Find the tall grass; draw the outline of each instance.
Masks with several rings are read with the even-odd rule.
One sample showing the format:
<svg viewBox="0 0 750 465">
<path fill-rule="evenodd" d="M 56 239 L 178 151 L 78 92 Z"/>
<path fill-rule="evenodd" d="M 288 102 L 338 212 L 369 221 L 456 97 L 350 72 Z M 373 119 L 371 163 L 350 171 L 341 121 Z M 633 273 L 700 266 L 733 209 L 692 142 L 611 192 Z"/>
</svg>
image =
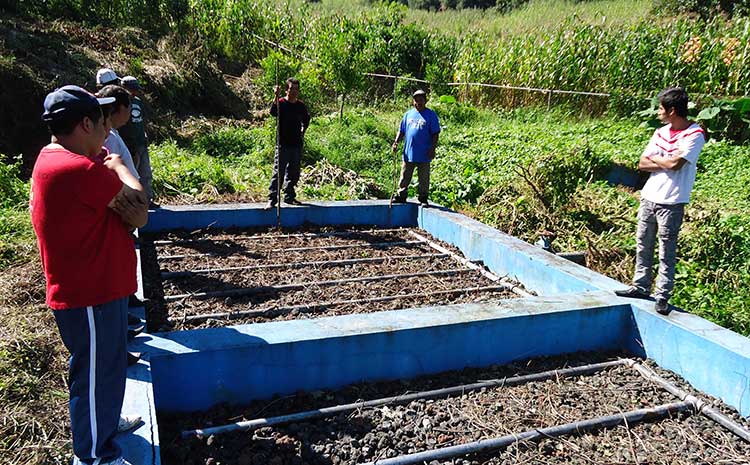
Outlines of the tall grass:
<svg viewBox="0 0 750 465">
<path fill-rule="evenodd" d="M 527 4 L 507 14 L 502 14 L 491 9 L 485 11 L 472 9 L 434 13 L 422 10 L 410 10 L 405 18 L 407 22 L 419 24 L 429 30 L 438 31 L 459 37 L 480 32 L 490 37 L 510 37 L 536 33 L 556 28 L 568 18 L 573 17 L 585 24 L 599 25 L 614 29 L 638 23 L 648 17 L 652 2 L 648 0 L 604 0 L 584 2 L 576 2 L 568 0 L 532 0 Z"/>
</svg>

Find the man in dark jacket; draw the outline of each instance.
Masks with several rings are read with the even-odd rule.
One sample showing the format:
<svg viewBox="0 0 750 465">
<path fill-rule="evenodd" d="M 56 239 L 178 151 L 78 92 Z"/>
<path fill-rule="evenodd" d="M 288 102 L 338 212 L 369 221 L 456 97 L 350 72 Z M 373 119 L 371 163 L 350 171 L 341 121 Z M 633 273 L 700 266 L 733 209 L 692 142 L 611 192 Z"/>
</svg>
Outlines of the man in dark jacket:
<svg viewBox="0 0 750 465">
<path fill-rule="evenodd" d="M 300 204 L 296 199 L 295 188 L 300 176 L 301 158 L 304 134 L 310 123 L 310 116 L 306 106 L 299 97 L 300 89 L 299 80 L 290 77 L 287 81 L 286 97 L 279 98 L 279 86 L 275 88 L 275 98 L 270 110 L 271 115 L 279 118 L 278 151 L 275 158 L 273 174 L 269 188 L 269 197 L 268 208 L 274 208 L 279 198 L 279 187 L 283 182 L 284 202 L 291 205 Z"/>
</svg>

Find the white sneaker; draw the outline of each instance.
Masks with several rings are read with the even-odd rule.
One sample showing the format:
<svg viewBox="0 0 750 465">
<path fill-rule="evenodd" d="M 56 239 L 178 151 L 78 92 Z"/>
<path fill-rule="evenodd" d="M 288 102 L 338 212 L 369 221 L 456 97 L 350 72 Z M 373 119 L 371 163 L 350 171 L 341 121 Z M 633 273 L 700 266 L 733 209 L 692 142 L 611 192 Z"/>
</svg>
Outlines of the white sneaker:
<svg viewBox="0 0 750 465">
<path fill-rule="evenodd" d="M 122 433 L 130 430 L 134 428 L 140 424 L 142 420 L 141 416 L 137 415 L 121 415 L 118 422 L 117 431 L 118 433 Z M 120 465 L 118 462 L 116 465 Z M 127 463 L 124 464 L 127 465 Z"/>
<path fill-rule="evenodd" d="M 121 456 L 113 461 L 101 465 L 132 465 L 131 463 L 126 460 Z"/>
<path fill-rule="evenodd" d="M 99 462 L 100 465 L 132 465 L 131 463 L 126 460 L 121 456 L 116 459 L 113 460 L 108 462 Z M 75 458 L 74 456 L 73 465 L 85 465 L 84 463 L 80 461 L 76 456 Z"/>
</svg>

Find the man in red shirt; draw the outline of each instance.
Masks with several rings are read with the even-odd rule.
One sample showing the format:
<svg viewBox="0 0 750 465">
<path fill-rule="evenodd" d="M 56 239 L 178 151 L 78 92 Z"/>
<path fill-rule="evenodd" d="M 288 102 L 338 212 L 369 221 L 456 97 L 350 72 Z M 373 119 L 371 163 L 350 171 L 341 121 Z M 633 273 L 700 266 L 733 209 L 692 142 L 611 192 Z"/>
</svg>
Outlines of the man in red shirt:
<svg viewBox="0 0 750 465">
<path fill-rule="evenodd" d="M 69 373 L 70 410 L 75 464 L 127 464 L 115 439 L 123 400 L 126 376 L 127 310 L 128 296 L 136 290 L 136 258 L 130 230 L 144 225 L 147 220 L 147 200 L 141 186 L 116 153 L 100 158 L 107 132 L 100 104 L 112 103 L 113 98 L 99 99 L 78 86 L 65 86 L 47 95 L 42 116 L 52 134 L 51 143 L 41 150 L 33 171 L 30 207 L 47 284 L 46 302 L 53 309 L 62 340 L 71 354 Z"/>
</svg>

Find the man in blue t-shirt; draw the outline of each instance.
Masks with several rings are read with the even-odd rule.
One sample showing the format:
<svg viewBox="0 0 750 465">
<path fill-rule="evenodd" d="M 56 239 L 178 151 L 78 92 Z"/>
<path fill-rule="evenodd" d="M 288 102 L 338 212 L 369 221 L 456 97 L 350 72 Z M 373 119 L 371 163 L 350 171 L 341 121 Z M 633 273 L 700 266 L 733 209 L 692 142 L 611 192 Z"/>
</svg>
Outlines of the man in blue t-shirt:
<svg viewBox="0 0 750 465">
<path fill-rule="evenodd" d="M 417 90 L 413 95 L 413 108 L 404 115 L 394 142 L 392 148 L 395 154 L 400 140 L 404 140 L 403 157 L 399 187 L 393 202 L 405 203 L 409 185 L 415 168 L 418 170 L 418 199 L 422 206 L 428 206 L 430 163 L 434 157 L 439 134 L 441 130 L 437 115 L 433 110 L 426 108 L 427 97 L 425 91 Z"/>
</svg>

